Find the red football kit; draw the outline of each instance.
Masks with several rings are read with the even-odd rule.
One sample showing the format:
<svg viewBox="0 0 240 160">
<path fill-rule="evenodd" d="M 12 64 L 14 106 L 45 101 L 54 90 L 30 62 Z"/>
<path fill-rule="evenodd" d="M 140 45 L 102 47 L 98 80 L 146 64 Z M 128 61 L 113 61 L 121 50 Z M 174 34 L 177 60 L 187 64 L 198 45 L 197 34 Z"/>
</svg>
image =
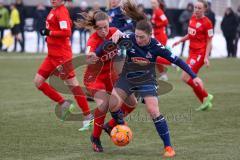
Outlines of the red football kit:
<svg viewBox="0 0 240 160">
<path fill-rule="evenodd" d="M 117 78 L 117 76 L 113 69 L 113 65 L 112 58 L 117 54 L 118 50 L 116 49 L 110 52 L 108 52 L 102 51 L 101 54 L 97 55 L 99 57 L 99 61 L 95 64 L 90 64 L 88 65 L 84 75 L 84 83 L 86 87 L 91 94 L 92 96 L 98 91 L 102 89 L 111 92 L 113 88 L 113 86 Z M 104 41 L 105 40 L 109 40 L 112 36 L 117 30 L 117 29 L 113 27 L 109 27 L 109 32 L 105 39 L 102 39 L 102 38 L 98 36 L 97 32 L 93 33 L 89 38 L 88 42 L 87 43 L 87 47 L 90 48 L 90 52 L 95 52 L 98 46 L 99 47 Z"/>
<path fill-rule="evenodd" d="M 189 65 L 195 73 L 198 73 L 199 69 L 204 65 L 204 60 L 206 52 L 207 42 L 209 38 L 210 40 L 213 36 L 213 27 L 211 21 L 206 17 L 202 17 L 204 18 L 197 19 L 196 16 L 192 16 L 192 17 L 190 20 L 188 30 L 188 34 L 190 42 L 189 51 L 189 56 L 187 60 L 187 64 L 189 64 Z"/>
<path fill-rule="evenodd" d="M 70 42 L 71 32 L 72 22 L 70 18 L 67 8 L 63 5 L 60 6 L 54 9 L 52 9 L 47 17 L 46 24 L 46 29 L 50 30 L 52 32 L 51 33 L 46 39 L 48 50 L 48 54 L 47 56 L 41 65 L 38 71 L 38 73 L 47 79 L 50 75 L 56 68 L 70 60 L 71 60 L 72 56 L 71 44 Z M 68 75 L 64 77 L 64 79 L 68 79 L 74 77 L 75 75 L 73 71 L 69 73 L 68 74 Z"/>
<path fill-rule="evenodd" d="M 168 37 L 167 36 L 166 31 L 166 27 L 168 24 L 168 20 L 163 11 L 161 10 L 163 9 L 158 8 L 153 11 L 153 13 L 151 21 L 153 25 L 153 30 L 155 38 L 162 44 L 165 46 L 167 42 Z"/>
<path fill-rule="evenodd" d="M 153 25 L 153 31 L 155 39 L 157 39 L 162 45 L 166 46 L 168 37 L 167 38 L 166 28 L 168 24 L 169 23 L 167 18 L 161 8 L 154 9 L 151 21 Z M 157 67 L 160 73 L 164 72 L 165 69 L 164 68 L 163 64 L 168 65 L 172 64 L 171 63 L 165 59 L 160 57 L 158 57 L 156 63 L 157 63 Z"/>
</svg>

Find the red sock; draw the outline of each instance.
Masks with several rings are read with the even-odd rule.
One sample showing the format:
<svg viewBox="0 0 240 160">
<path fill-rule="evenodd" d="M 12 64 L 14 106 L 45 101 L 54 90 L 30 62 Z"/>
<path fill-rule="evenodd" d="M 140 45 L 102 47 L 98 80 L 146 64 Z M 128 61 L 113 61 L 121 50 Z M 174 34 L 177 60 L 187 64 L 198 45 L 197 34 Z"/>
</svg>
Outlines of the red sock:
<svg viewBox="0 0 240 160">
<path fill-rule="evenodd" d="M 102 127 L 104 123 L 104 120 L 106 116 L 106 113 L 101 112 L 98 108 L 96 108 L 94 114 L 94 124 L 93 133 L 93 137 L 98 138 L 100 138 L 100 136 L 102 132 Z"/>
<path fill-rule="evenodd" d="M 88 105 L 85 93 L 83 92 L 80 86 L 75 86 L 77 87 L 72 87 L 71 90 L 77 103 L 79 107 L 79 109 L 80 107 L 82 111 L 85 116 L 90 114 L 90 110 Z"/>
<path fill-rule="evenodd" d="M 43 84 L 38 87 L 39 91 L 40 90 L 47 96 L 52 100 L 59 103 L 60 104 L 64 102 L 64 98 L 52 87 L 47 83 L 45 81 L 44 83 L 41 83 Z"/>
<path fill-rule="evenodd" d="M 136 107 L 129 107 L 128 105 L 124 104 L 123 104 L 121 108 L 122 112 L 124 113 L 124 117 L 125 117 L 132 112 L 135 108 Z M 109 126 L 113 128 L 113 127 L 117 125 L 114 119 L 112 118 L 108 123 Z"/>
<path fill-rule="evenodd" d="M 192 79 L 189 79 L 187 83 L 190 87 L 191 86 L 194 92 L 200 101 L 203 102 L 203 99 L 208 96 L 208 94 L 205 89 L 200 87 L 199 85 L 197 86 L 195 85 Z"/>
</svg>

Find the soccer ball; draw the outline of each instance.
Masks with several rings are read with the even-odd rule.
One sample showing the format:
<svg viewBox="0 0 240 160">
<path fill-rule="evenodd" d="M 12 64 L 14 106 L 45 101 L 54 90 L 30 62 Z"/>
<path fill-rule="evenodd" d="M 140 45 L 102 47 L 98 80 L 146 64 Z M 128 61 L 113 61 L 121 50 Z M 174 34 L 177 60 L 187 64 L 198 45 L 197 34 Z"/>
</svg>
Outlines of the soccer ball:
<svg viewBox="0 0 240 160">
<path fill-rule="evenodd" d="M 118 125 L 114 127 L 111 132 L 111 138 L 114 144 L 118 146 L 126 146 L 132 139 L 132 133 L 131 129 L 128 126 L 124 125 Z"/>
</svg>

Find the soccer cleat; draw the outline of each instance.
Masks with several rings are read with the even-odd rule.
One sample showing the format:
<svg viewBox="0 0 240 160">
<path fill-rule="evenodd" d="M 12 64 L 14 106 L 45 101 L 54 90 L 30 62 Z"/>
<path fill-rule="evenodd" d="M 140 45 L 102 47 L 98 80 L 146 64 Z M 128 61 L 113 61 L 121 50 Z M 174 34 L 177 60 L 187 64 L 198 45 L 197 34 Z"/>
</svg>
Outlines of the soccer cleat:
<svg viewBox="0 0 240 160">
<path fill-rule="evenodd" d="M 110 127 L 108 123 L 107 123 L 103 125 L 103 130 L 110 136 L 111 135 L 112 127 Z"/>
<path fill-rule="evenodd" d="M 78 130 L 82 132 L 83 131 L 89 130 L 93 125 L 94 121 L 94 118 L 92 114 L 91 114 L 87 116 L 83 122 L 83 127 L 79 129 Z"/>
<path fill-rule="evenodd" d="M 100 139 L 98 138 L 93 137 L 93 134 L 90 138 L 92 145 L 93 150 L 96 152 L 103 152 L 103 147 L 102 147 Z"/>
<path fill-rule="evenodd" d="M 75 106 L 71 100 L 65 100 L 61 105 L 61 121 L 64 122 L 69 115 L 70 114 L 73 112 L 74 112 L 75 108 Z"/>
<path fill-rule="evenodd" d="M 169 146 L 165 147 L 164 151 L 165 149 L 163 156 L 163 157 L 167 158 L 171 158 L 175 156 L 176 154 L 174 150 L 171 146 Z"/>
<path fill-rule="evenodd" d="M 211 109 L 212 107 L 212 101 L 214 97 L 213 95 L 209 94 L 208 95 L 208 96 L 204 98 L 203 104 L 195 110 L 198 111 L 204 111 L 208 109 Z"/>
</svg>

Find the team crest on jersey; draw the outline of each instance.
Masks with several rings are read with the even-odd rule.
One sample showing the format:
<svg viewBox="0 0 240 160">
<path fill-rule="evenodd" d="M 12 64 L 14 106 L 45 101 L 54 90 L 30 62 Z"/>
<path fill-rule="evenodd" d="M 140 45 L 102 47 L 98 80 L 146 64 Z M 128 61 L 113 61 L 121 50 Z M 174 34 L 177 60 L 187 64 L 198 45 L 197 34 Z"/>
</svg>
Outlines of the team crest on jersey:
<svg viewBox="0 0 240 160">
<path fill-rule="evenodd" d="M 152 55 L 149 51 L 146 56 L 146 58 L 152 58 Z"/>
<path fill-rule="evenodd" d="M 202 27 L 201 26 L 202 24 L 198 22 L 196 24 L 196 28 Z"/>
<path fill-rule="evenodd" d="M 190 59 L 190 66 L 194 65 L 196 62 L 196 60 L 194 59 Z"/>
<path fill-rule="evenodd" d="M 134 62 L 132 63 L 135 63 L 139 65 L 144 66 L 150 64 L 150 61 L 148 59 L 141 57 L 133 57 L 130 59 Z"/>
</svg>

